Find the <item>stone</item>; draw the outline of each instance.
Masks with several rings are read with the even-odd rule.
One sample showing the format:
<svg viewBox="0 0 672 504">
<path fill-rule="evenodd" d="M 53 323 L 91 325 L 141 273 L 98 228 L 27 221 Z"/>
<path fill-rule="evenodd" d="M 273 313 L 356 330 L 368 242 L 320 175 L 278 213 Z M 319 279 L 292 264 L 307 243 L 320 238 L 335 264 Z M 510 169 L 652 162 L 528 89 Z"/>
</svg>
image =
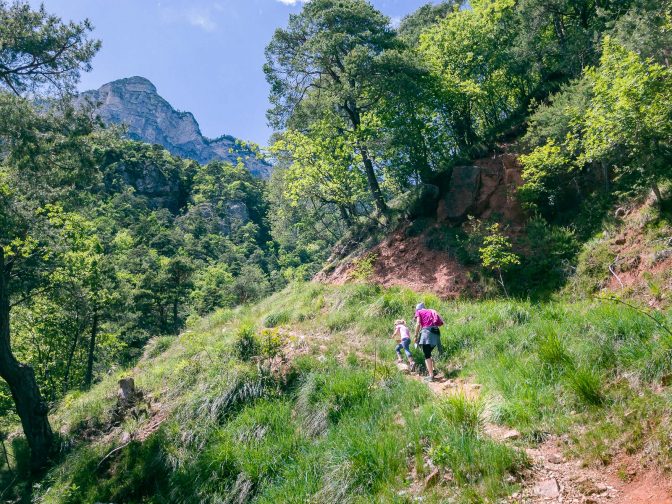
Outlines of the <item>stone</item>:
<svg viewBox="0 0 672 504">
<path fill-rule="evenodd" d="M 654 266 L 672 257 L 672 249 L 665 249 L 654 254 L 652 262 Z"/>
<path fill-rule="evenodd" d="M 534 487 L 534 493 L 539 496 L 547 499 L 558 498 L 560 495 L 560 489 L 557 481 L 554 477 L 550 479 L 546 480 L 539 483 Z"/>
<path fill-rule="evenodd" d="M 619 245 L 624 245 L 626 242 L 626 238 L 622 236 L 615 238 L 614 244 Z"/>
<path fill-rule="evenodd" d="M 78 96 L 76 103 L 80 106 L 92 105 L 102 121 L 108 125 L 126 125 L 127 135 L 132 139 L 162 146 L 175 155 L 205 164 L 217 160 L 230 162 L 235 165 L 240 161 L 253 175 L 263 178 L 270 177 L 271 166 L 257 156 L 255 152 L 232 136 L 223 135 L 215 139 L 209 139 L 202 135 L 198 122 L 191 113 L 177 111 L 163 98 L 159 95 L 155 86 L 147 79 L 136 76 L 107 83 L 97 90 L 87 91 Z"/>
<path fill-rule="evenodd" d="M 426 490 L 436 485 L 439 480 L 440 476 L 440 472 L 438 468 L 436 469 L 435 469 L 425 478 L 424 482 L 424 486 L 425 490 Z"/>
<path fill-rule="evenodd" d="M 134 380 L 133 378 L 122 378 L 119 382 L 118 399 L 123 402 L 130 403 L 134 401 L 136 396 L 136 390 Z"/>
<path fill-rule="evenodd" d="M 405 374 L 410 374 L 410 369 L 408 365 L 404 363 L 397 363 L 397 367 L 399 371 Z"/>
<path fill-rule="evenodd" d="M 560 464 L 564 463 L 564 459 L 561 455 L 557 454 L 552 454 L 548 457 L 548 461 L 553 464 Z"/>
<path fill-rule="evenodd" d="M 502 440 L 505 441 L 512 441 L 520 439 L 520 432 L 514 429 L 511 429 L 503 434 L 502 436 Z"/>
<path fill-rule="evenodd" d="M 453 168 L 449 182 L 445 187 L 445 195 L 440 200 L 437 214 L 440 220 L 446 220 L 455 223 L 462 223 L 470 214 L 480 219 L 487 219 L 494 216 L 502 217 L 508 222 L 522 222 L 524 218 L 524 212 L 517 198 L 517 190 L 523 183 L 521 173 L 522 169 L 515 155 L 502 154 L 477 160 L 473 166 L 458 166 Z"/>
<path fill-rule="evenodd" d="M 586 496 L 589 496 L 601 493 L 600 489 L 595 482 L 589 479 L 585 479 L 577 481 L 576 485 L 576 489 L 582 494 Z"/>
<path fill-rule="evenodd" d="M 455 166 L 453 170 L 450 181 L 450 189 L 444 199 L 445 206 L 444 209 L 446 219 L 454 221 L 460 221 L 465 219 L 470 211 L 473 211 L 480 187 L 481 175 L 481 168 L 474 166 Z"/>
</svg>

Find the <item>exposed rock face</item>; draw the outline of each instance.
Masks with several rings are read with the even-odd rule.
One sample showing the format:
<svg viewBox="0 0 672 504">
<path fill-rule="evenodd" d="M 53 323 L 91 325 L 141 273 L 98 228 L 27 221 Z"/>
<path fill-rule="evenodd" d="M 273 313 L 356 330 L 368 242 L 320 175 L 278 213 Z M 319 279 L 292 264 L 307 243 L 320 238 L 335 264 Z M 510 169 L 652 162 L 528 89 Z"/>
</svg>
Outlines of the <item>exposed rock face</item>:
<svg viewBox="0 0 672 504">
<path fill-rule="evenodd" d="M 445 198 L 441 217 L 450 220 L 463 220 L 474 208 L 480 187 L 481 177 L 481 168 L 474 166 L 458 166 L 453 169 L 451 177 L 449 191 Z"/>
<path fill-rule="evenodd" d="M 147 197 L 150 208 L 166 208 L 175 214 L 179 209 L 185 197 L 178 170 L 163 170 L 154 164 L 146 162 L 130 164 L 123 163 L 118 163 L 116 170 L 109 174 L 107 182 L 110 189 L 114 188 L 116 183 L 115 178 L 120 178 L 123 183 L 134 188 L 137 195 Z"/>
<path fill-rule="evenodd" d="M 196 120 L 190 112 L 178 112 L 164 99 L 159 95 L 155 86 L 147 79 L 140 77 L 132 77 L 111 82 L 94 91 L 88 91 L 80 95 L 78 100 L 81 104 L 88 100 L 97 107 L 97 113 L 106 124 L 122 124 L 127 126 L 128 136 L 135 140 L 161 145 L 174 155 L 195 160 L 203 165 L 214 160 L 222 160 L 236 164 L 240 158 L 252 174 L 266 179 L 270 174 L 271 166 L 256 157 L 252 151 L 239 144 L 235 138 L 225 135 L 215 139 L 209 139 L 203 136 Z"/>
<path fill-rule="evenodd" d="M 469 214 L 482 219 L 486 219 L 494 214 L 498 214 L 510 221 L 520 221 L 524 212 L 515 197 L 516 190 L 522 184 L 521 171 L 515 155 L 505 154 L 495 157 L 477 161 L 473 166 L 459 166 L 454 168 L 451 177 L 448 192 L 439 203 L 438 216 L 441 220 L 460 222 L 466 219 Z"/>
</svg>

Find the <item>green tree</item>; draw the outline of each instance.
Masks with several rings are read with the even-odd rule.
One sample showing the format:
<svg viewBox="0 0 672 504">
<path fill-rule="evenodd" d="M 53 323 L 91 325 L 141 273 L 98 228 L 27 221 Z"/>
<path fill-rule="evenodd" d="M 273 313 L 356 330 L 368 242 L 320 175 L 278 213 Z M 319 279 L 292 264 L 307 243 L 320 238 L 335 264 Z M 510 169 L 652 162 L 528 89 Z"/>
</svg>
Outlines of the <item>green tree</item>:
<svg viewBox="0 0 672 504">
<path fill-rule="evenodd" d="M 100 48 L 100 41 L 88 39 L 92 28 L 90 21 L 64 23 L 56 16 L 47 13 L 43 5 L 37 10 L 33 10 L 28 2 L 22 0 L 9 3 L 3 0 L 0 3 L 0 84 L 20 96 L 28 92 L 45 91 L 53 91 L 68 92 L 73 90 L 82 70 L 87 71 L 91 70 L 90 61 Z"/>
<path fill-rule="evenodd" d="M 479 250 L 482 264 L 484 268 L 497 274 L 498 280 L 504 291 L 508 298 L 508 292 L 504 283 L 503 273 L 512 267 L 520 264 L 520 260 L 517 254 L 512 251 L 512 246 L 508 237 L 501 232 L 500 224 L 494 223 L 488 229 L 488 234 L 483 241 L 483 245 Z"/>
<path fill-rule="evenodd" d="M 589 160 L 599 159 L 612 165 L 620 176 L 628 180 L 631 187 L 651 187 L 659 204 L 664 204 L 659 185 L 660 180 L 668 179 L 672 160 L 672 72 L 659 64 L 644 59 L 607 38 L 604 43 L 600 66 L 588 72 L 594 83 L 594 96 L 585 118 L 585 157 Z"/>
<path fill-rule="evenodd" d="M 312 123 L 306 134 L 295 130 L 285 131 L 271 149 L 279 156 L 288 156 L 289 164 L 284 173 L 284 196 L 294 207 L 306 198 L 315 200 L 322 204 L 331 204 L 337 208 L 344 222 L 350 227 L 358 213 L 358 206 L 365 202 L 366 180 L 358 169 L 353 150 L 355 140 L 349 135 L 333 125 L 327 120 Z"/>
<path fill-rule="evenodd" d="M 451 111 L 446 117 L 454 148 L 464 156 L 471 156 L 478 153 L 480 146 L 488 144 L 498 134 L 510 127 L 527 107 L 529 98 L 539 77 L 524 61 L 520 63 L 512 57 L 511 50 L 515 36 L 515 12 L 516 4 L 513 0 L 471 1 L 472 9 L 453 12 L 444 19 L 424 32 L 420 38 L 419 51 L 431 71 L 440 81 L 443 106 Z"/>
<path fill-rule="evenodd" d="M 381 54 L 399 45 L 388 19 L 364 0 L 314 0 L 305 6 L 300 14 L 292 15 L 287 28 L 277 30 L 266 50 L 267 63 L 264 70 L 271 87 L 270 99 L 273 106 L 268 115 L 272 125 L 278 129 L 286 127 L 301 131 L 315 119 L 320 120 L 326 115 L 337 114 L 347 126 L 347 133 L 353 139 L 356 152 L 360 159 L 372 198 L 379 212 L 386 213 L 387 207 L 371 152 L 370 133 L 367 129 L 367 116 L 379 101 L 378 85 L 387 70 L 379 64 Z"/>
<path fill-rule="evenodd" d="M 461 0 L 445 0 L 435 4 L 429 3 L 422 6 L 414 12 L 404 17 L 398 27 L 397 32 L 404 42 L 412 47 L 417 46 L 420 40 L 422 33 L 458 9 L 465 3 Z"/>
<path fill-rule="evenodd" d="M 88 182 L 79 169 L 67 170 L 73 154 L 62 156 L 58 148 L 92 131 L 81 120 L 66 124 L 43 114 L 38 115 L 22 98 L 12 99 L 0 91 L 0 220 L 0 375 L 8 384 L 30 448 L 33 469 L 46 466 L 53 438 L 46 407 L 36 383 L 33 368 L 17 361 L 11 349 L 11 308 L 39 288 L 48 264 L 54 260 L 49 234 L 39 230 L 49 224 L 41 211 L 46 199 L 57 197 L 50 182 L 70 177 L 80 178 L 73 186 Z M 47 15 L 43 8 L 33 12 L 27 2 L 18 2 L 9 6 L 3 1 L 0 5 L 0 83 L 16 95 L 47 88 L 67 90 L 75 83 L 81 70 L 86 70 L 100 43 L 88 39 L 89 23 L 63 23 L 56 17 Z M 42 138 L 42 149 L 36 143 L 38 137 Z M 70 120 L 72 115 L 62 114 Z"/>
<path fill-rule="evenodd" d="M 194 288 L 191 294 L 191 299 L 198 314 L 205 315 L 212 312 L 218 308 L 233 306 L 236 300 L 233 291 L 234 277 L 230 272 L 226 264 L 220 263 L 215 263 L 199 271 L 196 275 L 194 282 Z"/>
</svg>

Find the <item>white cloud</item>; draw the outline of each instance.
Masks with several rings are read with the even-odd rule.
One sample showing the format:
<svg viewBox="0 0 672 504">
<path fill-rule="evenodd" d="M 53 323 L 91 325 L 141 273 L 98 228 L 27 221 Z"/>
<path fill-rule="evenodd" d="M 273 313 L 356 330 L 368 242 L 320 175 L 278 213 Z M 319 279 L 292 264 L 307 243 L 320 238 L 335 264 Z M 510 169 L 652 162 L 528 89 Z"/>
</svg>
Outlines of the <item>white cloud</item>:
<svg viewBox="0 0 672 504">
<path fill-rule="evenodd" d="M 286 5 L 295 5 L 303 3 L 306 3 L 310 0 L 276 0 Z"/>
<path fill-rule="evenodd" d="M 207 32 L 214 32 L 218 27 L 216 20 L 217 13 L 223 11 L 223 7 L 218 3 L 207 5 L 184 8 L 164 7 L 159 1 L 158 6 L 160 10 L 163 21 L 169 23 L 187 23 L 194 27 Z"/>
<path fill-rule="evenodd" d="M 217 26 L 216 22 L 211 17 L 209 12 L 205 11 L 201 12 L 195 10 L 191 10 L 184 13 L 187 20 L 191 25 L 201 29 L 208 32 L 216 31 Z"/>
</svg>

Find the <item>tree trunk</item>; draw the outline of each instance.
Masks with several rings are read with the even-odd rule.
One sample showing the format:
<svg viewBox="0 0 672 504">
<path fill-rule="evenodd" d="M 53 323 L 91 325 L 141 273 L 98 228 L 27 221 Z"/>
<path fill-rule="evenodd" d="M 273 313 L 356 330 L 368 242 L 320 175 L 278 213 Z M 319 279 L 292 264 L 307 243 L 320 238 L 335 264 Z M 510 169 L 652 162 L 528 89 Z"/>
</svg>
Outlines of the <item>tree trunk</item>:
<svg viewBox="0 0 672 504">
<path fill-rule="evenodd" d="M 366 146 L 357 140 L 357 147 L 359 150 L 364 166 L 369 189 L 374 199 L 375 205 L 380 214 L 385 215 L 388 209 L 381 190 L 376 176 L 374 167 Z M 346 102 L 341 108 L 347 113 L 350 118 L 354 131 L 359 132 L 361 124 L 360 112 L 356 104 Z"/>
<path fill-rule="evenodd" d="M 657 203 L 661 208 L 663 205 L 664 201 L 659 187 L 656 181 L 652 182 L 652 189 L 657 201 Z"/>
<path fill-rule="evenodd" d="M 499 282 L 503 288 L 505 295 L 508 300 L 509 296 L 509 295 L 505 285 L 505 283 L 503 279 L 503 275 L 501 269 L 499 269 L 498 272 L 499 278 Z"/>
<path fill-rule="evenodd" d="M 369 156 L 367 148 L 364 146 L 360 145 L 360 153 L 365 169 L 368 185 L 373 196 L 376 207 L 380 214 L 384 215 L 387 213 L 388 209 L 378 182 L 372 162 Z"/>
<path fill-rule="evenodd" d="M 346 224 L 347 227 L 352 227 L 353 223 L 351 218 L 347 210 L 344 206 L 340 205 L 338 205 L 339 211 L 341 215 L 341 217 Z"/>
<path fill-rule="evenodd" d="M 602 161 L 601 163 L 602 173 L 604 179 L 605 187 L 605 192 L 609 195 L 611 191 L 610 176 L 610 172 L 608 164 L 606 162 Z"/>
<path fill-rule="evenodd" d="M 48 462 L 53 440 L 53 433 L 48 418 L 48 408 L 41 396 L 32 367 L 18 362 L 12 353 L 10 341 L 10 304 L 7 273 L 4 260 L 4 251 L 0 246 L 0 376 L 7 382 L 14 401 L 17 413 L 20 417 L 24 433 L 31 450 L 31 467 L 36 472 L 46 467 Z"/>
<path fill-rule="evenodd" d="M 95 351 L 97 335 L 99 327 L 99 313 L 97 307 L 94 310 L 91 332 L 91 336 L 89 344 L 88 352 L 87 365 L 85 377 L 85 387 L 88 388 L 91 386 L 93 379 L 93 367 L 95 359 Z"/>
<path fill-rule="evenodd" d="M 72 363 L 76 349 L 80 336 L 80 329 L 78 328 L 76 332 L 71 346 L 68 352 L 64 377 L 63 393 L 67 392 L 69 388 L 70 370 L 71 372 Z"/>
<path fill-rule="evenodd" d="M 172 309 L 173 315 L 173 333 L 176 335 L 180 334 L 179 333 L 179 324 L 178 315 L 179 301 L 177 297 L 178 296 L 176 296 L 173 301 L 173 305 Z"/>
</svg>

